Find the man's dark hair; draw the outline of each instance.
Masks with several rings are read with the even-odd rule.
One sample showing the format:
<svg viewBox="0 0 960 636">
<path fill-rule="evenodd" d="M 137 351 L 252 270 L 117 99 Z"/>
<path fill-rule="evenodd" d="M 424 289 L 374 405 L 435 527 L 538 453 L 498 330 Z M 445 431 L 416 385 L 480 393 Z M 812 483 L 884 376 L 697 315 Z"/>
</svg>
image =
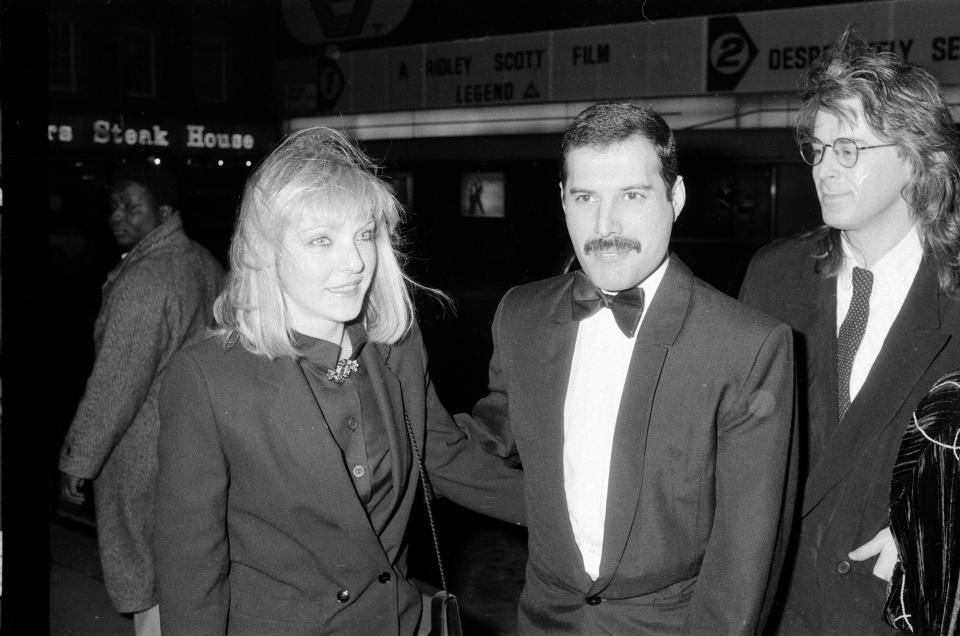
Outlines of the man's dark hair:
<svg viewBox="0 0 960 636">
<path fill-rule="evenodd" d="M 798 142 L 811 137 L 817 112 L 828 113 L 850 123 L 852 115 L 843 101 L 855 98 L 862 104 L 865 121 L 879 136 L 898 145 L 898 151 L 909 160 L 914 174 L 902 194 L 917 225 L 924 251 L 937 264 L 940 286 L 945 292 L 960 294 L 960 141 L 936 79 L 925 68 L 905 62 L 899 55 L 874 49 L 848 26 L 833 44 L 816 59 L 802 81 L 800 93 L 801 102 L 796 131 Z M 824 226 L 810 233 L 819 239 L 820 253 L 819 271 L 827 275 L 837 272 L 843 253 L 838 230 Z M 834 140 L 819 140 L 829 144 Z"/>
<path fill-rule="evenodd" d="M 590 107 L 580 113 L 563 134 L 561 146 L 561 183 L 565 183 L 567 176 L 566 158 L 572 149 L 584 147 L 603 147 L 624 141 L 637 134 L 651 142 L 660 160 L 660 173 L 666 185 L 668 200 L 672 195 L 672 188 L 678 175 L 678 154 L 677 145 L 673 132 L 663 119 L 651 108 L 632 102 L 604 102 Z"/>
<path fill-rule="evenodd" d="M 169 205 L 176 210 L 177 206 L 178 190 L 176 180 L 170 172 L 158 166 L 147 163 L 136 162 L 120 164 L 111 175 L 110 183 L 111 191 L 126 183 L 133 182 L 139 184 L 145 188 L 154 199 L 157 206 Z"/>
</svg>

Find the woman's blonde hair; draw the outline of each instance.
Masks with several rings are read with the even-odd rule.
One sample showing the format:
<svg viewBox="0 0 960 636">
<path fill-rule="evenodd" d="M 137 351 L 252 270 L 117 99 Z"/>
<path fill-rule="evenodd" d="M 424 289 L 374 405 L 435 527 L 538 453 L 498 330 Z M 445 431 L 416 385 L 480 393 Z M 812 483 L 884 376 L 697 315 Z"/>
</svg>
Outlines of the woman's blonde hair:
<svg viewBox="0 0 960 636">
<path fill-rule="evenodd" d="M 407 334 L 414 319 L 414 308 L 409 286 L 418 286 L 402 271 L 397 228 L 402 219 L 402 209 L 389 186 L 377 176 L 377 167 L 345 133 L 323 127 L 313 127 L 293 133 L 284 139 L 247 180 L 230 249 L 230 270 L 223 290 L 214 305 L 215 333 L 232 343 L 238 341 L 250 352 L 272 358 L 298 356 L 276 269 L 285 231 L 305 214 L 318 210 L 344 217 L 365 216 L 376 224 L 377 265 L 360 317 L 371 341 L 392 344 Z"/>
</svg>

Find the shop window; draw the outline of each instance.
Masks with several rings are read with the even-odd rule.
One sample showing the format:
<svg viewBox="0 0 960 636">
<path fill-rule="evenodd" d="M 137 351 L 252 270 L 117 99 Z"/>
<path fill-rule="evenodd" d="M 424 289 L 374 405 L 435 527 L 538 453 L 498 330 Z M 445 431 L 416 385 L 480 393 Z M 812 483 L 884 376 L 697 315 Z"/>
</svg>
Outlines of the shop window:
<svg viewBox="0 0 960 636">
<path fill-rule="evenodd" d="M 195 39 L 193 49 L 194 80 L 196 95 L 200 100 L 210 102 L 225 102 L 227 98 L 227 62 L 226 47 L 224 39 L 218 36 L 200 36 Z"/>
<path fill-rule="evenodd" d="M 155 45 L 154 35 L 150 30 L 140 27 L 127 27 L 121 32 L 120 41 L 120 59 L 122 88 L 125 95 L 136 97 L 154 97 L 156 90 L 155 78 L 156 74 Z"/>
<path fill-rule="evenodd" d="M 62 16 L 54 16 L 50 18 L 49 29 L 49 84 L 51 89 L 69 91 L 76 91 L 75 46 L 74 26 L 70 20 Z"/>
</svg>

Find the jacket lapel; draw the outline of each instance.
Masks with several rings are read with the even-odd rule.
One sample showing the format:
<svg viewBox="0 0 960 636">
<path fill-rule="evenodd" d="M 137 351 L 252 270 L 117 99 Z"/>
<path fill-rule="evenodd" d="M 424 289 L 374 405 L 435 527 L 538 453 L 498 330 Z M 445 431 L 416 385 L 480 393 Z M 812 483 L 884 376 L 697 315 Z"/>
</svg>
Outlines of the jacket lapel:
<svg viewBox="0 0 960 636">
<path fill-rule="evenodd" d="M 656 426 L 657 422 L 651 422 L 651 415 L 656 389 L 669 348 L 676 340 L 685 320 L 691 300 L 693 277 L 688 268 L 675 257 L 671 257 L 667 270 L 639 330 L 623 390 L 614 436 L 607 498 L 603 548 L 599 576 L 587 593 L 596 594 L 607 586 L 616 573 L 637 516 L 648 434 L 651 426 Z"/>
<path fill-rule="evenodd" d="M 276 397 L 269 409 L 269 423 L 279 439 L 276 448 L 285 450 L 286 457 L 279 457 L 278 461 L 286 463 L 285 470 L 295 471 L 305 479 L 306 485 L 320 501 L 320 507 L 338 512 L 330 518 L 337 519 L 344 531 L 359 538 L 367 537 L 383 552 L 345 466 L 340 448 L 330 432 L 327 422 L 297 361 L 285 358 L 273 360 L 258 356 L 258 378 L 277 389 Z"/>
<path fill-rule="evenodd" d="M 541 324 L 541 328 L 530 328 L 529 333 L 533 336 L 527 349 L 531 354 L 523 357 L 533 363 L 523 374 L 525 395 L 532 396 L 536 404 L 536 420 L 545 423 L 536 433 L 536 442 L 541 462 L 539 473 L 545 486 L 541 491 L 540 501 L 536 502 L 538 512 L 547 518 L 545 526 L 554 528 L 558 534 L 555 558 L 559 561 L 557 571 L 573 573 L 576 588 L 586 590 L 592 582 L 584 569 L 582 557 L 574 537 L 569 515 L 564 484 L 563 452 L 564 448 L 564 406 L 579 323 L 573 320 L 571 299 L 573 276 L 569 275 L 558 293 L 552 300 L 552 308 L 548 309 L 549 320 Z"/>
<path fill-rule="evenodd" d="M 795 359 L 797 363 L 797 377 L 805 379 L 806 400 L 800 403 L 807 411 L 800 413 L 801 421 L 807 422 L 808 453 L 813 457 L 818 457 L 827 437 L 836 429 L 838 424 L 836 350 L 836 278 L 818 275 L 812 265 L 803 274 L 801 285 L 802 295 L 795 301 L 787 302 L 786 309 L 795 334 L 802 334 L 795 338 Z"/>
<path fill-rule="evenodd" d="M 897 413 L 904 406 L 904 402 L 948 340 L 948 334 L 941 331 L 938 282 L 936 275 L 925 259 L 870 371 L 863 386 L 852 403 L 841 425 L 836 425 L 826 440 L 822 456 L 811 474 L 804 499 L 804 515 L 808 512 L 838 483 L 854 468 L 860 457 L 886 428 L 895 423 Z M 906 421 L 898 424 L 906 427 Z"/>
<path fill-rule="evenodd" d="M 368 343 L 361 355 L 361 364 L 369 373 L 380 411 L 384 417 L 384 424 L 387 434 L 391 459 L 391 472 L 393 491 L 391 502 L 391 508 L 395 507 L 398 500 L 403 494 L 408 481 L 407 477 L 412 462 L 410 446 L 403 418 L 407 414 L 404 409 L 402 386 L 398 376 L 389 370 L 390 347 L 386 345 Z M 418 441 L 419 448 L 423 449 L 422 436 Z M 418 427 L 411 420 L 411 425 L 416 432 Z"/>
</svg>

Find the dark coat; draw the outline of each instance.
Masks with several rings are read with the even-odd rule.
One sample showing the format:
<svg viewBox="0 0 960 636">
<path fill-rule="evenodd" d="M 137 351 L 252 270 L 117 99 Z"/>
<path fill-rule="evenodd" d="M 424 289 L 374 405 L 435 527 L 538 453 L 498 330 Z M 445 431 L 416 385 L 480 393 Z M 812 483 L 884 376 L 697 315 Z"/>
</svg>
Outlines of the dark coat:
<svg viewBox="0 0 960 636">
<path fill-rule="evenodd" d="M 872 575 L 873 559 L 862 562 L 849 561 L 847 554 L 872 538 L 889 523 L 889 498 L 892 469 L 905 425 L 918 402 L 939 377 L 960 364 L 960 303 L 940 292 L 935 269 L 925 256 L 903 305 L 864 384 L 842 422 L 838 422 L 836 380 L 836 277 L 822 277 L 815 272 L 814 241 L 796 239 L 777 242 L 759 251 L 751 263 L 741 291 L 741 300 L 793 326 L 806 446 L 801 471 L 803 483 L 799 530 L 793 556 L 781 584 L 786 608 L 781 630 L 788 633 L 890 633 L 882 618 L 887 584 Z"/>
<path fill-rule="evenodd" d="M 240 344 L 226 350 L 218 337 L 180 353 L 171 366 L 162 392 L 157 540 L 162 629 L 167 636 L 186 634 L 413 634 L 420 618 L 421 594 L 407 578 L 405 533 L 420 478 L 404 425 L 403 412 L 407 413 L 433 485 L 442 494 L 474 510 L 516 522 L 523 521 L 522 474 L 468 441 L 440 404 L 427 373 L 426 358 L 419 332 L 415 331 L 395 346 L 367 344 L 359 355 L 360 368 L 371 375 L 380 409 L 386 414 L 395 513 L 384 531 L 400 549 L 389 555 L 369 521 L 338 447 L 297 361 L 287 358 L 273 360 L 247 352 Z"/>
<path fill-rule="evenodd" d="M 493 325 L 494 354 L 490 366 L 490 394 L 475 406 L 471 416 L 485 427 L 502 454 L 516 454 L 524 466 L 530 553 L 519 611 L 520 634 L 754 633 L 758 631 L 769 590 L 778 573 L 781 536 L 792 499 L 794 395 L 793 362 L 789 329 L 723 295 L 695 278 L 679 259 L 673 258 L 641 325 L 627 375 L 614 436 L 600 576 L 595 583 L 586 575 L 569 519 L 563 478 L 564 402 L 578 326 L 571 316 L 572 274 L 514 288 L 502 300 Z"/>
<path fill-rule="evenodd" d="M 158 399 L 163 373 L 177 350 L 200 339 L 211 324 L 213 303 L 222 283 L 223 269 L 208 251 L 185 236 L 180 216 L 176 213 L 142 239 L 109 274 L 103 286 L 103 299 L 95 324 L 96 359 L 83 397 L 62 447 L 59 470 L 94 482 L 98 538 L 106 588 L 117 612 L 139 612 L 154 606 L 158 599 L 154 584 L 153 541 L 154 490 L 157 471 L 156 449 L 159 426 Z"/>
</svg>

